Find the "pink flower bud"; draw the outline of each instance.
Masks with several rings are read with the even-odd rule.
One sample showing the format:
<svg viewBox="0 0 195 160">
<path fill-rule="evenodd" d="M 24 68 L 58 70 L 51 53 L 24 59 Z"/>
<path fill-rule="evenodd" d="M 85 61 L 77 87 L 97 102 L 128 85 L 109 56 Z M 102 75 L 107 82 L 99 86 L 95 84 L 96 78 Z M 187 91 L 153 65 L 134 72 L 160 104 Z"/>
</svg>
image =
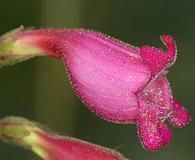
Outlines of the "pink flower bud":
<svg viewBox="0 0 195 160">
<path fill-rule="evenodd" d="M 43 127 L 36 123 L 23 118 L 13 117 L 8 117 L 0 120 L 0 139 L 5 141 L 14 143 L 23 147 L 31 150 L 45 160 L 127 160 L 121 154 L 113 150 L 93 144 L 80 140 L 74 138 L 58 136 L 43 129 Z"/>
<path fill-rule="evenodd" d="M 67 70 L 74 89 L 83 102 L 94 112 L 99 116 L 109 121 L 120 123 L 136 123 L 138 126 L 138 133 L 144 147 L 149 150 L 156 150 L 170 142 L 171 134 L 164 120 L 169 119 L 174 126 L 185 126 L 191 117 L 189 115 L 177 101 L 173 99 L 170 87 L 166 77 L 169 68 L 174 62 L 176 58 L 176 45 L 174 39 L 169 35 L 162 35 L 161 39 L 167 48 L 167 52 L 154 47 L 149 46 L 135 47 L 116 40 L 98 32 L 80 29 L 43 29 L 41 30 L 32 30 L 22 31 L 9 37 L 14 41 L 23 53 L 27 52 L 30 55 L 48 55 L 63 60 L 66 65 Z M 18 52 L 12 48 L 10 50 L 17 55 Z M 31 48 L 27 51 L 27 47 Z"/>
</svg>

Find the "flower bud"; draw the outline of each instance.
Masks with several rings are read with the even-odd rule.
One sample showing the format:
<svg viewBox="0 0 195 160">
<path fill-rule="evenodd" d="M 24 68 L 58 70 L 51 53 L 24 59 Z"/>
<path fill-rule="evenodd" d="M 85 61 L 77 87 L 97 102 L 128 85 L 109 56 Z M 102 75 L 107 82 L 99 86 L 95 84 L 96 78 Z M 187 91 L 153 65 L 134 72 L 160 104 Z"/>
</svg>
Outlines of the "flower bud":
<svg viewBox="0 0 195 160">
<path fill-rule="evenodd" d="M 63 137 L 52 133 L 43 128 L 42 126 L 34 122 L 32 122 L 24 118 L 12 117 L 8 117 L 0 120 L 0 139 L 5 141 L 14 143 L 24 148 L 31 150 L 39 156 L 45 160 L 126 160 L 121 154 L 113 150 L 93 144 L 75 138 L 67 137 Z"/>
</svg>

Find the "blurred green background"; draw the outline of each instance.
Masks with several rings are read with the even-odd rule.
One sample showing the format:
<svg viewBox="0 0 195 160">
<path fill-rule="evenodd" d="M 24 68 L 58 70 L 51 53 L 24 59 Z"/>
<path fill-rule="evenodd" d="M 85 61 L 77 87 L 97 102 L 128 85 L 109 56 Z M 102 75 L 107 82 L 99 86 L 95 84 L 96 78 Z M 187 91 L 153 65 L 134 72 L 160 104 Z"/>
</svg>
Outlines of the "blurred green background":
<svg viewBox="0 0 195 160">
<path fill-rule="evenodd" d="M 178 49 L 178 55 L 177 62 L 172 69 L 168 76 L 171 84 L 174 96 L 186 105 L 193 119 L 195 116 L 195 83 L 195 43 L 195 0 L 133 0 L 31 0 L 20 0 L 14 1 L 0 0 L 0 33 L 2 34 L 23 24 L 25 27 L 32 26 L 37 28 L 46 27 L 77 27 L 88 28 L 103 32 L 128 43 L 140 46 L 144 44 L 153 45 L 159 47 L 164 47 L 160 41 L 159 36 L 164 33 L 170 33 L 176 38 Z M 193 120 L 188 126 L 181 129 L 171 127 L 173 138 L 170 144 L 166 147 L 156 152 L 149 152 L 143 149 L 138 139 L 136 131 L 136 126 L 128 125 L 117 125 L 104 121 L 96 116 L 85 106 L 81 102 L 74 93 L 66 76 L 63 63 L 54 59 L 48 58 L 36 58 L 29 61 L 9 67 L 0 68 L 0 117 L 11 115 L 23 116 L 44 124 L 64 135 L 72 136 L 111 148 L 116 149 L 132 160 L 191 160 L 195 158 L 195 126 Z M 40 159 L 30 152 L 14 146 L 0 142 L 0 160 L 38 160 Z"/>
</svg>

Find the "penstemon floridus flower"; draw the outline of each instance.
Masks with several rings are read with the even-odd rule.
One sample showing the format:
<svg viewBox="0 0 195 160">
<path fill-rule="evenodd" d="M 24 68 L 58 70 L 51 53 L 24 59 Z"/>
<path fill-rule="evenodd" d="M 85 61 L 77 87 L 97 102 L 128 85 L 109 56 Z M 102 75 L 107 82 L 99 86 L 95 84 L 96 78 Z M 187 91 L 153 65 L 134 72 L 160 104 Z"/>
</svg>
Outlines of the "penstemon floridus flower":
<svg viewBox="0 0 195 160">
<path fill-rule="evenodd" d="M 80 140 L 74 138 L 66 137 L 62 137 L 54 134 L 46 130 L 38 124 L 30 121 L 24 118 L 14 117 L 8 117 L 0 120 L 0 139 L 5 141 L 14 143 L 32 151 L 45 160 L 128 160 L 119 153 L 113 150 L 93 144 Z"/>
<path fill-rule="evenodd" d="M 26 59 L 35 56 L 48 55 L 62 60 L 66 65 L 67 70 L 74 89 L 83 102 L 94 112 L 99 116 L 109 121 L 119 123 L 128 123 L 137 124 L 139 137 L 144 147 L 149 150 L 156 150 L 169 143 L 171 138 L 171 134 L 165 121 L 167 120 L 176 127 L 181 127 L 186 125 L 190 119 L 189 115 L 178 101 L 172 97 L 171 90 L 166 76 L 169 70 L 176 58 L 176 45 L 173 38 L 169 35 L 165 35 L 161 36 L 161 40 L 167 46 L 167 52 L 154 47 L 148 46 L 136 47 L 126 44 L 100 33 L 94 31 L 79 29 L 45 29 L 37 30 L 29 29 L 25 30 L 21 28 L 5 35 L 1 38 L 0 49 L 0 64 L 4 65 Z"/>
</svg>

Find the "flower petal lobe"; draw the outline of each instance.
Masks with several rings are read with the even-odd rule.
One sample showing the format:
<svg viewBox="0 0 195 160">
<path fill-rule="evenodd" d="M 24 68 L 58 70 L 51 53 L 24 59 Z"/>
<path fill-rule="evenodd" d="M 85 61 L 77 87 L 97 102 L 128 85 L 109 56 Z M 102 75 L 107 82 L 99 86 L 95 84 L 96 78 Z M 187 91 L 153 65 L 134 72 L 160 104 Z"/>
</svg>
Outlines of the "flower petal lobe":
<svg viewBox="0 0 195 160">
<path fill-rule="evenodd" d="M 182 105 L 175 99 L 173 101 L 173 110 L 171 115 L 170 116 L 169 120 L 171 123 L 173 125 L 177 127 L 182 127 L 186 125 L 187 125 L 187 124 L 190 120 L 190 116 Z"/>
<path fill-rule="evenodd" d="M 172 137 L 171 133 L 166 123 L 164 121 L 164 124 L 163 122 L 159 128 L 159 131 L 161 135 L 162 143 L 162 145 L 167 145 L 170 141 Z"/>
<path fill-rule="evenodd" d="M 160 120 L 159 120 L 154 107 L 153 107 L 148 104 L 143 100 L 139 100 L 139 107 L 138 124 L 138 133 L 141 141 L 144 147 L 148 150 L 152 151 L 156 150 L 160 148 L 162 144 L 161 139 L 161 134 L 159 131 Z"/>
</svg>

